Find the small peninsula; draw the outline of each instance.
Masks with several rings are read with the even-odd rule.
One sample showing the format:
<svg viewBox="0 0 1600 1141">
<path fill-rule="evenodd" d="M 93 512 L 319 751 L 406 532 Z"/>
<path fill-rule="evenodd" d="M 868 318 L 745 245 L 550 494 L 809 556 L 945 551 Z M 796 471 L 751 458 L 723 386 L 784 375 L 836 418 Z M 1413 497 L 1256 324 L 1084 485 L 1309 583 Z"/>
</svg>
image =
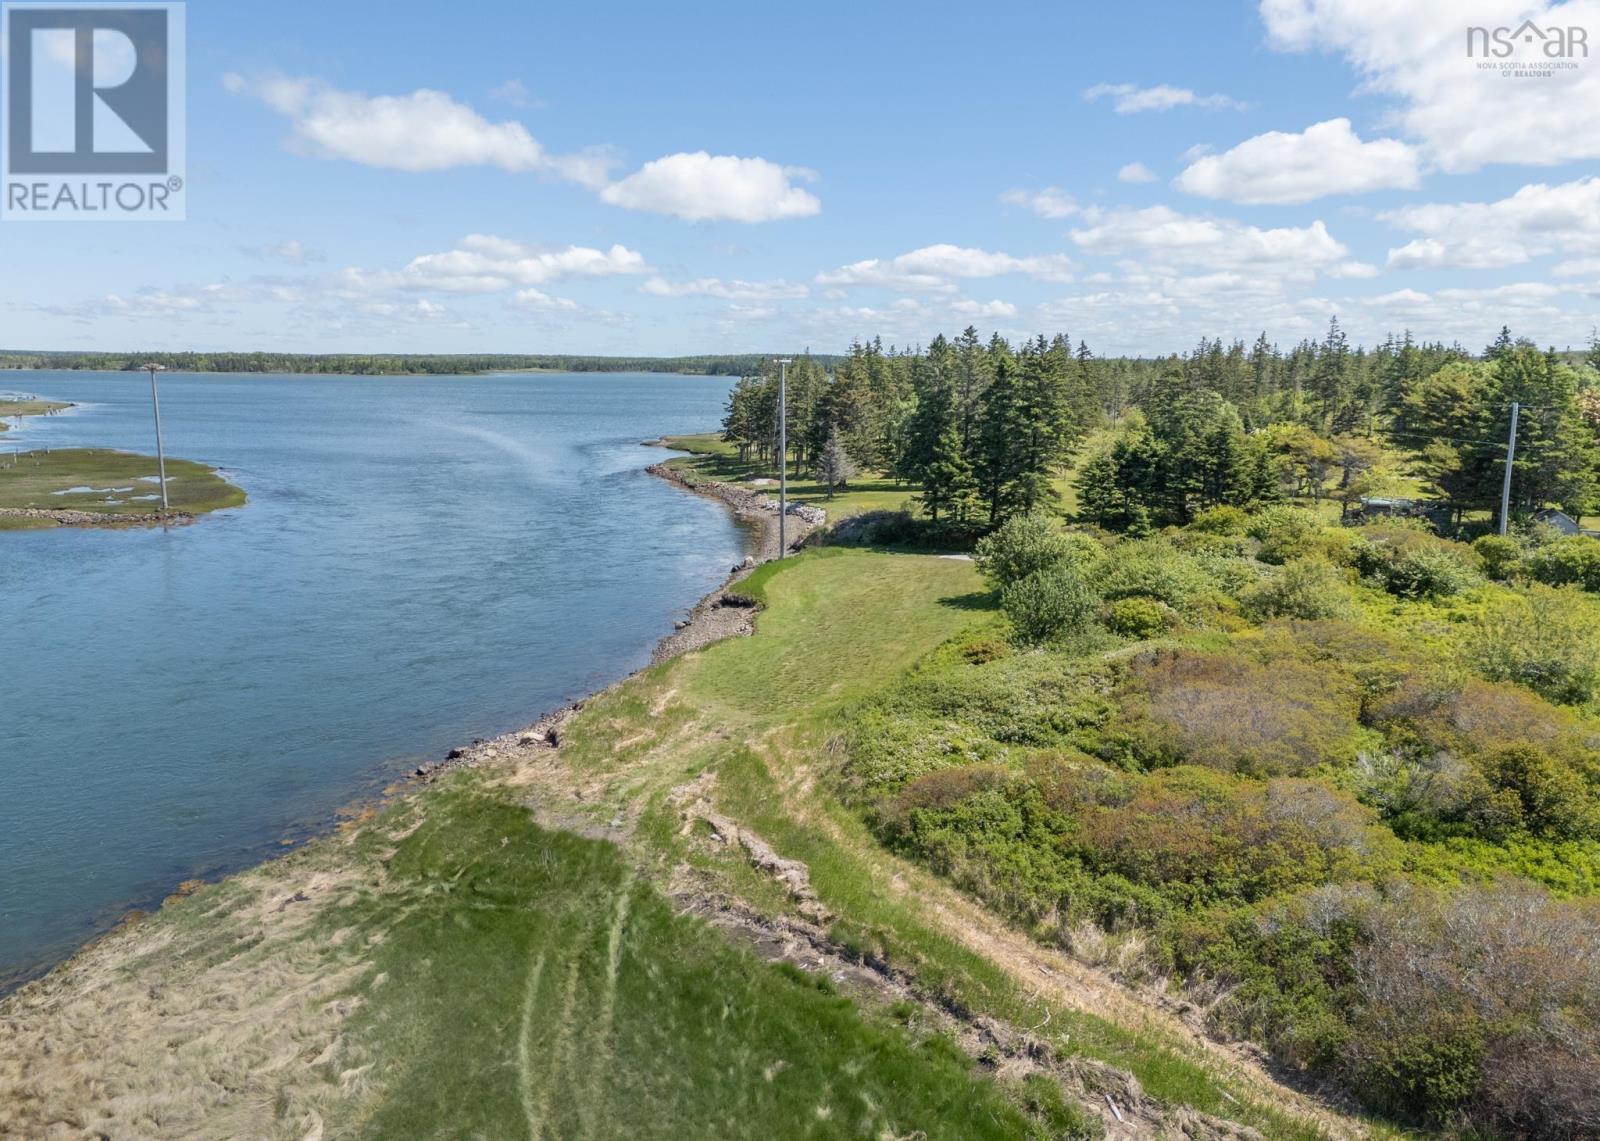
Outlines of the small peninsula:
<svg viewBox="0 0 1600 1141">
<path fill-rule="evenodd" d="M 189 521 L 200 514 L 244 505 L 246 494 L 207 465 L 168 457 L 166 464 L 169 509 L 163 516 L 157 457 L 106 449 L 79 448 L 0 455 L 0 531 L 48 528 L 59 526 L 118 526 Z"/>
</svg>

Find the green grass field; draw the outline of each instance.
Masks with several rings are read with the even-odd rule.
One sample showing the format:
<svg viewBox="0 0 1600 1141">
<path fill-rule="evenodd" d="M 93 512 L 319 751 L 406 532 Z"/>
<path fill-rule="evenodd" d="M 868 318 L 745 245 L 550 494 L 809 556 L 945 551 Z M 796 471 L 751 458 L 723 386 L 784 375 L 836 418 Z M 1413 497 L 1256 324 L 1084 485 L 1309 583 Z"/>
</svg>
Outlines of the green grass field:
<svg viewBox="0 0 1600 1141">
<path fill-rule="evenodd" d="M 48 452 L 28 452 L 15 456 L 0 455 L 0 507 L 75 510 L 104 515 L 112 522 L 119 516 L 147 514 L 161 508 L 157 458 L 116 451 L 93 449 L 71 449 Z M 169 457 L 166 462 L 168 495 L 171 508 L 177 512 L 197 514 L 244 505 L 245 493 L 205 465 Z M 12 523 L 48 523 L 48 520 L 10 519 Z"/>
</svg>

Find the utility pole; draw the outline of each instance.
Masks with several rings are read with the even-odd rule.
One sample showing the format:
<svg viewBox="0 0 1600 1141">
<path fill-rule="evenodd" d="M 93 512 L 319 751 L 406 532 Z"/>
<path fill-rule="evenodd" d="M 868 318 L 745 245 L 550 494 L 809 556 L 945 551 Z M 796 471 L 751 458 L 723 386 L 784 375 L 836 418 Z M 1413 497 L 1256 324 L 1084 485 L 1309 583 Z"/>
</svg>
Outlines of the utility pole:
<svg viewBox="0 0 1600 1141">
<path fill-rule="evenodd" d="M 780 473 L 780 497 L 779 546 L 778 559 L 785 557 L 787 549 L 786 539 L 787 487 L 786 402 L 786 366 L 793 361 L 789 358 L 782 358 L 777 361 L 780 365 L 780 385 L 778 415 L 778 453 Z"/>
<path fill-rule="evenodd" d="M 152 362 L 145 366 L 150 376 L 157 447 L 162 509 L 163 517 L 169 513 L 168 495 L 164 461 L 164 448 L 162 436 L 159 400 L 156 377 L 156 372 L 165 370 L 165 366 Z"/>
<path fill-rule="evenodd" d="M 1510 430 L 1502 493 L 1499 526 L 1499 535 L 1507 535 L 1511 487 L 1520 407 L 1519 403 L 1513 402 L 1511 406 Z"/>
</svg>

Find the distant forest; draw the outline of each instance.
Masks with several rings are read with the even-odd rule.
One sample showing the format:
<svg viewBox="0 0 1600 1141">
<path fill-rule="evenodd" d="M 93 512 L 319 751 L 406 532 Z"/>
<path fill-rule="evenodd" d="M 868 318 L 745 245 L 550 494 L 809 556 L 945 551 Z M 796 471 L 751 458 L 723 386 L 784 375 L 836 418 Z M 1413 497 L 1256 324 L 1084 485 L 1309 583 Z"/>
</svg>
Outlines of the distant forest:
<svg viewBox="0 0 1600 1141">
<path fill-rule="evenodd" d="M 325 354 L 317 355 L 257 352 L 222 353 L 170 352 L 126 353 L 27 351 L 0 351 L 0 369 L 135 371 L 153 362 L 175 371 L 229 373 L 383 375 L 455 375 L 534 370 L 607 373 L 644 372 L 696 375 L 742 376 L 758 371 L 763 362 L 778 354 L 731 354 L 672 357 L 610 357 L 567 355 L 472 354 L 452 355 L 424 354 Z M 826 356 L 814 358 L 831 365 L 842 358 Z"/>
</svg>

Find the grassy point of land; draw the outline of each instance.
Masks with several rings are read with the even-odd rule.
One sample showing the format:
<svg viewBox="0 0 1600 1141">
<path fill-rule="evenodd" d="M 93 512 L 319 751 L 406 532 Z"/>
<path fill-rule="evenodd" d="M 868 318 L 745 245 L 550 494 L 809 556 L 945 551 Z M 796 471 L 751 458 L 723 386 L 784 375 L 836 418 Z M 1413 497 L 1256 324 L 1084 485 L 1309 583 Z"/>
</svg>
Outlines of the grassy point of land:
<svg viewBox="0 0 1600 1141">
<path fill-rule="evenodd" d="M 14 456 L 0 455 L 0 509 L 82 512 L 102 517 L 112 525 L 124 518 L 146 516 L 160 509 L 160 484 L 156 457 L 102 449 L 69 449 L 46 452 L 33 451 Z M 244 505 L 245 492 L 225 480 L 211 467 L 190 461 L 168 458 L 166 462 L 168 496 L 172 512 L 193 515 Z M 0 529 L 14 529 L 19 526 L 53 526 L 56 521 L 48 517 L 0 514 Z"/>
<path fill-rule="evenodd" d="M 718 432 L 691 435 L 664 437 L 662 442 L 669 448 L 692 454 L 667 461 L 688 483 L 711 481 L 726 482 L 776 496 L 779 491 L 776 468 L 752 459 L 740 462 L 736 446 L 723 440 Z M 827 512 L 830 522 L 872 511 L 902 509 L 919 492 L 916 486 L 879 473 L 863 472 L 831 497 L 810 473 L 798 477 L 791 469 L 787 488 L 790 501 L 818 506 Z"/>
<path fill-rule="evenodd" d="M 10 426 L 6 421 L 27 416 L 49 415 L 72 407 L 70 403 L 55 402 L 30 398 L 12 400 L 0 399 L 0 432 L 8 431 Z"/>
</svg>

